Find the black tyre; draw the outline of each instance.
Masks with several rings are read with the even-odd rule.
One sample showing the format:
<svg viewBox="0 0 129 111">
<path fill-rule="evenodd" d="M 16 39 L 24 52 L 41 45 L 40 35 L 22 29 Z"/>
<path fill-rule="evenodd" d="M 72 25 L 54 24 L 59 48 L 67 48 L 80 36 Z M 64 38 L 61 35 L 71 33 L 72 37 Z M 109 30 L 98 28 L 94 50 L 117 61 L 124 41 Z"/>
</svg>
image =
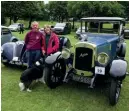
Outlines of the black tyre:
<svg viewBox="0 0 129 111">
<path fill-rule="evenodd" d="M 9 63 L 7 62 L 2 62 L 5 66 L 9 66 Z"/>
<path fill-rule="evenodd" d="M 44 80 L 47 86 L 52 89 L 55 88 L 63 83 L 64 76 L 66 71 L 66 67 L 64 61 L 60 59 L 59 60 L 55 62 L 52 66 L 48 67 L 45 67 L 44 70 Z"/>
<path fill-rule="evenodd" d="M 1 60 L 4 65 L 7 66 L 9 65 L 9 61 L 5 56 L 1 56 Z M 7 62 L 4 61 L 5 59 L 6 61 Z"/>
<path fill-rule="evenodd" d="M 12 42 L 17 42 L 18 40 L 17 39 L 13 39 Z"/>
<path fill-rule="evenodd" d="M 117 80 L 114 80 L 114 78 L 111 82 L 110 90 L 108 91 L 110 91 L 109 94 L 109 101 L 112 106 L 116 104 L 118 101 L 121 89 L 121 82 Z"/>
</svg>

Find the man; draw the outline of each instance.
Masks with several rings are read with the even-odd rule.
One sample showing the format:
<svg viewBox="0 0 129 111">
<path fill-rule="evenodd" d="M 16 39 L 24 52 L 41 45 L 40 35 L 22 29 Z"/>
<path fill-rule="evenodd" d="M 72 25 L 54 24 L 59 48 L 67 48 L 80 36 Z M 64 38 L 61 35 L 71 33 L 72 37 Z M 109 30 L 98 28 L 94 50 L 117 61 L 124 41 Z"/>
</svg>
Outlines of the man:
<svg viewBox="0 0 129 111">
<path fill-rule="evenodd" d="M 47 25 L 45 25 L 43 34 L 44 36 L 43 44 L 42 51 L 43 54 L 48 55 L 52 54 L 58 51 L 59 47 L 59 40 L 57 35 L 53 32 L 52 33 L 51 26 Z"/>
<path fill-rule="evenodd" d="M 20 24 L 20 30 L 19 34 L 23 33 L 21 34 L 23 34 L 24 32 L 24 28 L 23 24 Z"/>
<path fill-rule="evenodd" d="M 34 21 L 31 26 L 32 28 L 33 29 L 29 32 L 27 34 L 25 38 L 25 42 L 27 53 L 28 67 L 29 68 L 31 68 L 35 62 L 39 60 L 41 56 L 42 53 L 41 52 L 43 42 L 44 44 L 43 39 L 43 35 L 40 31 L 39 33 L 39 23 L 35 21 Z"/>
</svg>

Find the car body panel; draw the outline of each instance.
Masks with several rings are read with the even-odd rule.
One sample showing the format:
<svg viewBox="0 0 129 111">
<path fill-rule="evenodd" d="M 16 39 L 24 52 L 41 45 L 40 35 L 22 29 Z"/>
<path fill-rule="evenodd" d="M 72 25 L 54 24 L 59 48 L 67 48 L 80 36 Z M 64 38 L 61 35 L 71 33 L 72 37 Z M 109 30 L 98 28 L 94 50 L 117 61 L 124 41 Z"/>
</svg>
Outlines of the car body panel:
<svg viewBox="0 0 129 111">
<path fill-rule="evenodd" d="M 8 27 L 2 26 L 1 27 L 1 45 L 5 44 L 4 43 L 13 41 L 13 39 L 19 40 L 15 37 L 15 35 L 14 37 Z"/>
<path fill-rule="evenodd" d="M 120 35 L 119 31 L 123 30 L 122 29 L 122 25 L 120 24 L 124 24 L 124 19 L 119 17 L 90 17 L 88 18 L 82 18 L 81 20 L 93 22 L 95 21 L 96 24 L 97 22 L 104 23 L 110 23 L 110 22 L 114 24 L 119 23 L 119 27 L 118 31 L 119 32 L 115 34 L 113 33 L 103 33 L 98 30 L 98 34 L 97 32 L 94 32 L 96 33 L 87 31 L 83 32 L 84 28 L 85 29 L 83 25 L 81 23 L 82 28 L 81 29 L 80 37 L 85 37 L 85 39 L 82 38 L 82 40 L 80 40 L 85 42 L 80 42 L 76 44 L 75 45 L 75 52 L 73 63 L 73 68 L 78 72 L 75 74 L 82 75 L 80 74 L 84 73 L 84 76 L 92 76 L 92 74 L 88 75 L 89 72 L 93 72 L 94 74 L 95 66 L 104 67 L 106 70 L 112 62 L 113 60 L 117 58 L 117 53 L 118 45 L 124 42 L 123 35 Z M 87 50 L 87 55 L 90 54 L 90 50 L 94 51 L 93 52 L 92 57 L 92 61 L 90 61 L 90 63 L 88 58 L 83 60 L 80 59 L 81 62 L 77 62 L 79 58 L 79 57 L 76 59 L 76 52 L 77 48 L 78 48 L 80 47 L 84 48 L 83 53 L 79 52 L 77 52 L 81 54 L 78 56 L 82 56 L 81 55 L 85 56 L 86 53 L 85 50 Z M 98 61 L 98 55 L 101 53 L 105 53 L 108 57 L 109 58 L 107 63 L 105 64 L 100 64 Z M 88 64 L 91 64 L 92 62 L 91 69 L 83 70 L 85 69 L 80 67 L 87 66 L 88 69 Z M 81 69 L 79 69 L 74 65 L 79 64 L 78 66 Z M 88 28 L 86 24 L 85 27 L 87 27 Z M 114 27 L 113 25 L 113 29 L 114 31 Z M 78 50 L 82 50 L 81 48 Z M 119 30 L 120 29 L 121 27 L 121 30 Z M 89 58 L 91 59 L 90 56 Z M 100 28 L 99 26 L 98 28 Z M 83 57 L 85 58 L 87 57 Z"/>
<path fill-rule="evenodd" d="M 13 23 L 15 24 L 11 24 L 8 28 L 12 31 L 16 31 L 20 30 L 20 23 Z"/>
<path fill-rule="evenodd" d="M 71 24 L 69 23 L 56 23 L 56 24 L 53 29 L 53 31 L 57 34 L 69 34 L 71 31 Z"/>
</svg>

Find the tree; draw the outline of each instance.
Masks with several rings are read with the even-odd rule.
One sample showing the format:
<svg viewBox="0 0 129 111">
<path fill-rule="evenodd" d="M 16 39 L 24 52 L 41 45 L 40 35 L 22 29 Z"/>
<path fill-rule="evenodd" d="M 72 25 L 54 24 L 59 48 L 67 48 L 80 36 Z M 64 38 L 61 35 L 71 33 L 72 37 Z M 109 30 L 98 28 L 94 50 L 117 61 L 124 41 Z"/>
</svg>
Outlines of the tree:
<svg viewBox="0 0 129 111">
<path fill-rule="evenodd" d="M 55 18 L 53 19 L 60 21 L 58 22 L 62 22 L 65 20 L 63 19 L 68 19 L 67 5 L 67 2 L 65 1 L 51 1 L 51 3 L 50 1 L 48 5 L 49 15 L 52 17 L 50 18 Z"/>
<path fill-rule="evenodd" d="M 31 26 L 31 23 L 33 19 L 39 17 L 39 16 L 41 13 L 41 4 L 44 2 L 38 1 L 39 2 L 33 1 L 24 1 L 24 5 L 22 6 L 25 8 L 22 9 L 23 11 L 22 19 L 23 17 L 24 19 L 29 18 L 29 24 L 28 28 L 32 27 Z"/>
<path fill-rule="evenodd" d="M 119 3 L 115 1 L 100 2 L 99 0 L 99 2 L 97 1 L 91 2 L 93 1 L 87 1 L 75 2 L 77 3 L 73 2 L 69 1 L 71 2 L 68 2 L 68 12 L 69 16 L 75 17 L 74 16 L 79 18 L 80 19 L 82 17 L 86 17 L 97 16 L 95 17 L 100 16 L 122 16 L 123 18 L 124 14 L 124 7 Z"/>
<path fill-rule="evenodd" d="M 5 16 L 10 18 L 10 25 L 11 23 L 12 18 L 14 22 L 14 23 L 18 20 L 21 15 L 21 9 L 22 3 L 20 2 L 13 1 L 9 2 L 11 1 L 5 1 L 7 2 L 3 1 L 2 0 L 1 5 L 2 12 Z"/>
<path fill-rule="evenodd" d="M 123 6 L 125 10 L 124 9 L 125 17 L 129 19 L 129 13 L 128 15 L 129 9 L 129 1 L 121 1 L 117 2 L 119 3 Z"/>
</svg>

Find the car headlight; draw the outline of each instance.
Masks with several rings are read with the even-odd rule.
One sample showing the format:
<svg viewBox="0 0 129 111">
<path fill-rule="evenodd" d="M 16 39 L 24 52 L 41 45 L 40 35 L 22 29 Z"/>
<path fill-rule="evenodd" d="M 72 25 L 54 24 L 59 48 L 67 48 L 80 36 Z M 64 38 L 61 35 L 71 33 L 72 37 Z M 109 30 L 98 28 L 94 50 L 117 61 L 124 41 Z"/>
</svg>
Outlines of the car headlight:
<svg viewBox="0 0 129 111">
<path fill-rule="evenodd" d="M 62 53 L 61 51 L 62 56 L 64 59 L 68 59 L 70 57 L 70 53 L 71 54 L 69 49 L 67 48 L 63 48 Z"/>
<path fill-rule="evenodd" d="M 1 46 L 1 55 L 3 52 L 3 48 Z"/>
<path fill-rule="evenodd" d="M 99 63 L 103 65 L 107 64 L 108 60 L 109 62 L 109 58 L 108 54 L 104 53 L 100 53 L 99 55 L 98 53 L 98 58 L 97 59 Z"/>
</svg>

